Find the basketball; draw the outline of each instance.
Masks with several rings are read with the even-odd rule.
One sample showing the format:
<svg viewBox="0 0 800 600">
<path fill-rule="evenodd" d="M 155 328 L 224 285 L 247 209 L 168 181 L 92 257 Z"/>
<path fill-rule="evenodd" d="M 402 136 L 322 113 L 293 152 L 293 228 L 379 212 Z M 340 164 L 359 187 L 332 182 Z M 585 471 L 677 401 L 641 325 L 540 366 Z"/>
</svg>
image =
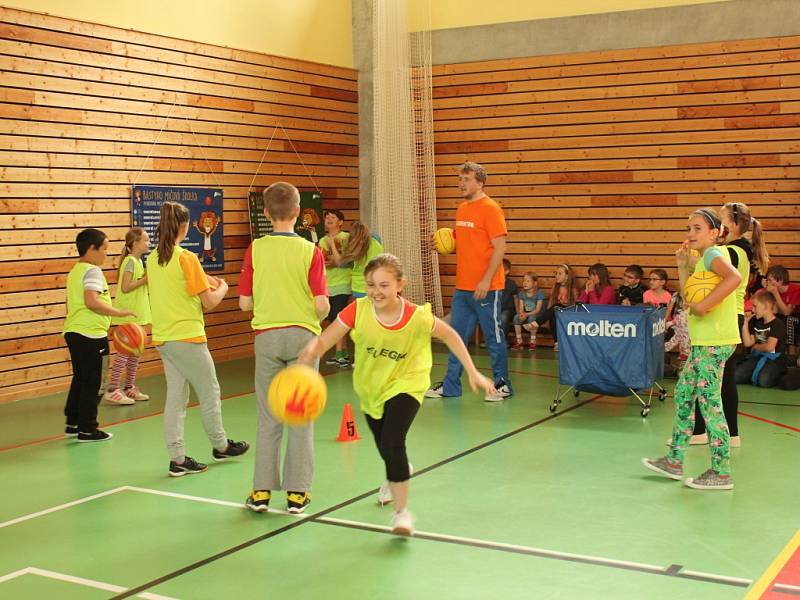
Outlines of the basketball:
<svg viewBox="0 0 800 600">
<path fill-rule="evenodd" d="M 327 387 L 323 378 L 318 371 L 306 365 L 293 364 L 277 373 L 270 384 L 268 392 L 268 403 L 271 413 L 278 421 L 290 425 L 304 425 L 317 419 L 324 409 L 327 401 Z"/>
<path fill-rule="evenodd" d="M 710 271 L 700 271 L 689 276 L 684 287 L 684 299 L 689 304 L 696 304 L 705 299 L 720 282 L 722 278 Z"/>
<path fill-rule="evenodd" d="M 113 331 L 112 338 L 114 346 L 118 353 L 130 356 L 138 357 L 143 353 L 146 341 L 146 333 L 142 327 L 135 323 L 132 322 L 119 325 Z"/>
<path fill-rule="evenodd" d="M 444 255 L 450 254 L 455 251 L 455 239 L 453 230 L 449 228 L 439 228 L 434 235 L 434 245 L 438 253 Z"/>
</svg>

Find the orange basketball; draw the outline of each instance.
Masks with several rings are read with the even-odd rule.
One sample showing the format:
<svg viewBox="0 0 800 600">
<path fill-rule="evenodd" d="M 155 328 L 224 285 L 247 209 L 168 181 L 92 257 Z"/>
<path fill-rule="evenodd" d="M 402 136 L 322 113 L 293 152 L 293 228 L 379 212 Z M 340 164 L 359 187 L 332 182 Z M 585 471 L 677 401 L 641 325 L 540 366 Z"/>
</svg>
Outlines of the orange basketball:
<svg viewBox="0 0 800 600">
<path fill-rule="evenodd" d="M 146 333 L 142 327 L 137 323 L 129 322 L 117 326 L 112 333 L 112 338 L 114 346 L 118 353 L 136 357 L 140 356 L 143 353 L 146 341 Z"/>
<path fill-rule="evenodd" d="M 271 413 L 278 421 L 291 425 L 304 425 L 317 419 L 324 409 L 327 401 L 327 387 L 323 378 L 318 371 L 306 365 L 294 364 L 282 370 L 273 378 L 268 390 L 268 403 Z"/>
<path fill-rule="evenodd" d="M 446 255 L 455 251 L 456 244 L 453 229 L 449 228 L 440 228 L 435 232 L 433 240 L 435 248 L 439 254 Z"/>
<path fill-rule="evenodd" d="M 710 271 L 699 271 L 689 276 L 686 281 L 684 288 L 684 299 L 689 304 L 697 304 L 707 297 L 711 292 L 721 281 L 721 277 Z"/>
</svg>

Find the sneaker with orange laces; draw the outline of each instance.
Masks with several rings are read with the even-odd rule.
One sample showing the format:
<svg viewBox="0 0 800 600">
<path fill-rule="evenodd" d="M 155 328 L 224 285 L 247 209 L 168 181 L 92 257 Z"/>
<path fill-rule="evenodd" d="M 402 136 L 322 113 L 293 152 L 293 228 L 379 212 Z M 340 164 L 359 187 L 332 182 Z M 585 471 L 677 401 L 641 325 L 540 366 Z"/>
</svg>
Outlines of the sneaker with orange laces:
<svg viewBox="0 0 800 600">
<path fill-rule="evenodd" d="M 135 404 L 135 400 L 131 398 L 118 389 L 106 392 L 103 397 L 107 404 L 126 405 L 130 405 Z"/>
</svg>

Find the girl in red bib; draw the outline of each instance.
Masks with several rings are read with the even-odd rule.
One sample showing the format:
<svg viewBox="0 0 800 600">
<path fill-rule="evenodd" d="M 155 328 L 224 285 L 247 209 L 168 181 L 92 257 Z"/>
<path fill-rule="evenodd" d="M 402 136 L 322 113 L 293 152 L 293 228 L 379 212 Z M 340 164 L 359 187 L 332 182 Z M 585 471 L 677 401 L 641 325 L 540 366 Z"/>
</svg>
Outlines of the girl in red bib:
<svg viewBox="0 0 800 600">
<path fill-rule="evenodd" d="M 418 306 L 403 298 L 400 294 L 406 283 L 399 260 L 391 254 L 381 254 L 372 259 L 365 268 L 367 296 L 351 303 L 321 335 L 308 343 L 298 358 L 298 362 L 312 364 L 349 332 L 355 343 L 355 361 L 353 385 L 385 466 L 387 479 L 378 496 L 381 504 L 393 502 L 395 510 L 392 522 L 392 533 L 407 535 L 413 534 L 413 518 L 407 507 L 410 472 L 405 443 L 407 434 L 430 384 L 430 371 L 432 364 L 431 337 L 442 340 L 465 367 L 472 390 L 494 393 L 494 383 L 477 371 L 463 342 L 454 329 L 433 315 L 429 304 Z"/>
</svg>

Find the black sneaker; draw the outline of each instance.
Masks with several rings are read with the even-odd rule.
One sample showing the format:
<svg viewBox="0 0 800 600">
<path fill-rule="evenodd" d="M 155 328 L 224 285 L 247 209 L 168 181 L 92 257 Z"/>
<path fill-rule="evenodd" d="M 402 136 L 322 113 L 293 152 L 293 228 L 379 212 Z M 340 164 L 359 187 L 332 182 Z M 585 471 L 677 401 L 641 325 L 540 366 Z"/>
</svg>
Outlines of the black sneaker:
<svg viewBox="0 0 800 600">
<path fill-rule="evenodd" d="M 65 437 L 74 437 L 78 436 L 79 433 L 78 426 L 71 425 L 67 424 L 64 433 Z"/>
<path fill-rule="evenodd" d="M 213 459 L 218 462 L 223 461 L 229 458 L 239 456 L 247 452 L 250 446 L 247 442 L 243 441 L 236 442 L 230 439 L 227 439 L 228 445 L 226 449 L 222 451 L 215 449 L 212 452 Z"/>
<path fill-rule="evenodd" d="M 171 461 L 169 465 L 169 476 L 174 477 L 180 477 L 187 474 L 194 474 L 203 472 L 207 470 L 207 465 L 196 461 L 192 457 L 186 456 L 183 463 L 181 464 Z"/>
<path fill-rule="evenodd" d="M 269 508 L 269 504 L 271 497 L 271 492 L 268 490 L 253 490 L 247 498 L 245 504 L 249 509 L 255 512 L 267 512 Z"/>
<path fill-rule="evenodd" d="M 110 440 L 113 436 L 113 434 L 105 432 L 98 429 L 91 433 L 77 432 L 77 438 L 78 442 L 96 442 Z"/>
<path fill-rule="evenodd" d="M 338 366 L 339 362 L 339 357 L 335 355 L 332 356 L 325 360 L 325 364 L 327 365 L 334 366 Z"/>
<path fill-rule="evenodd" d="M 309 492 L 291 492 L 287 492 L 287 502 L 288 512 L 294 514 L 300 514 L 304 512 L 306 508 L 310 503 L 311 496 Z"/>
</svg>

